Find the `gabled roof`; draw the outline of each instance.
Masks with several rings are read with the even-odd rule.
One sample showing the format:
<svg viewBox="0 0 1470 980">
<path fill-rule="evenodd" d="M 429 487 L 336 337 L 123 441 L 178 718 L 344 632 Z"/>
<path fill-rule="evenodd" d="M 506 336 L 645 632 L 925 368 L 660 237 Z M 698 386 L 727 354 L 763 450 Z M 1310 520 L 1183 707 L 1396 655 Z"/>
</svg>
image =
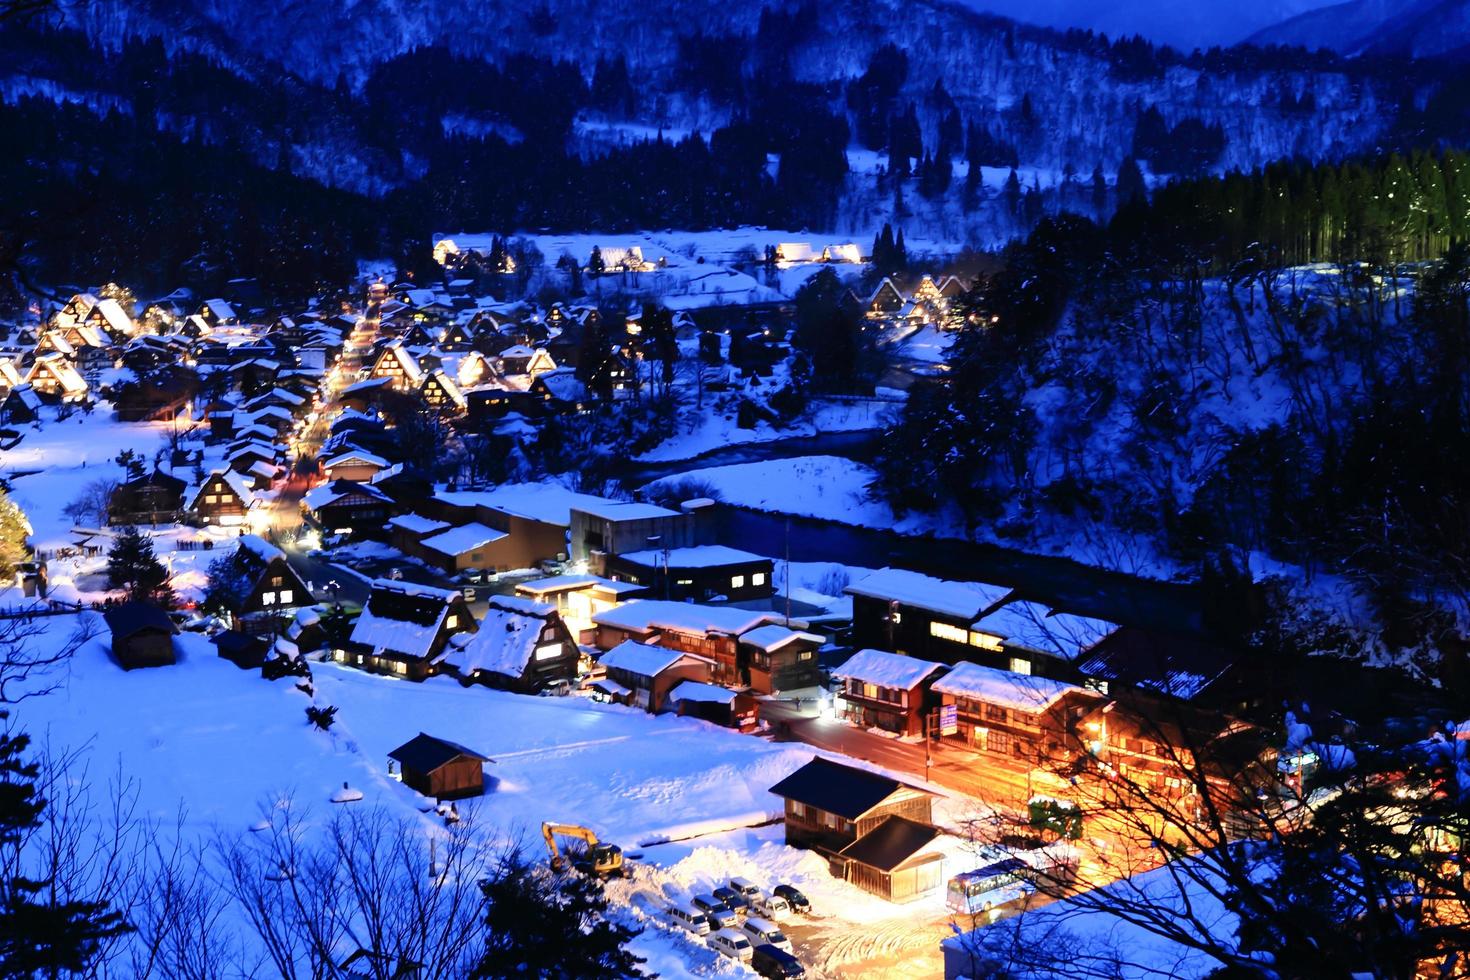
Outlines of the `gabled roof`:
<svg viewBox="0 0 1470 980">
<path fill-rule="evenodd" d="M 328 458 L 321 461 L 321 465 L 325 468 L 330 468 L 354 461 L 364 464 L 385 468 L 389 465 L 389 460 L 367 451 L 355 448 L 349 448 L 335 454 Z"/>
<path fill-rule="evenodd" d="M 417 534 L 430 534 L 440 531 L 451 526 L 445 522 L 431 519 L 415 513 L 397 514 L 388 521 L 389 526 L 399 528 Z"/>
<path fill-rule="evenodd" d="M 110 298 L 99 301 L 89 313 L 89 316 L 99 316 L 109 329 L 121 333 L 131 333 L 133 329 L 133 323 L 117 300 Z"/>
<path fill-rule="evenodd" d="M 104 612 L 104 618 L 112 634 L 115 639 L 125 639 L 145 630 L 162 630 L 170 634 L 177 634 L 179 630 L 165 610 L 155 604 L 139 601 L 127 601 L 107 608 Z"/>
<path fill-rule="evenodd" d="M 421 732 L 413 738 L 389 752 L 388 756 L 407 768 L 426 773 L 431 772 L 456 759 L 466 757 L 481 762 L 489 762 L 493 760 L 462 745 Z"/>
<path fill-rule="evenodd" d="M 945 669 L 945 664 L 927 661 L 905 655 L 870 649 L 864 649 L 857 652 L 841 666 L 832 671 L 833 677 L 855 680 L 897 690 L 912 690 L 932 674 Z"/>
<path fill-rule="evenodd" d="M 1071 684 L 1047 678 L 1016 673 L 967 662 L 957 665 L 946 675 L 934 683 L 933 691 L 1002 706 L 1026 713 L 1039 713 L 1069 693 L 1084 693 L 1084 689 Z"/>
<path fill-rule="evenodd" d="M 788 627 L 774 623 L 759 627 L 743 634 L 739 638 L 741 643 L 750 645 L 769 653 L 796 642 L 806 642 L 819 646 L 824 643 L 824 638 L 816 634 L 793 630 Z"/>
<path fill-rule="evenodd" d="M 655 629 L 663 629 L 694 634 L 704 634 L 714 632 L 740 635 L 777 618 L 774 612 L 749 610 L 731 606 L 715 606 L 662 600 L 644 599 L 631 601 L 595 614 L 592 618 L 594 623 L 639 632 Z"/>
<path fill-rule="evenodd" d="M 709 662 L 704 658 L 696 655 L 631 640 L 626 640 L 601 655 L 598 662 L 604 667 L 622 670 L 643 677 L 654 677 L 687 656 L 699 661 Z"/>
<path fill-rule="evenodd" d="M 970 629 L 1000 637 L 1007 647 L 1018 646 L 1072 661 L 1118 629 L 1118 625 L 1104 620 L 1056 611 L 1042 604 L 1028 600 L 1012 600 L 987 613 L 972 624 Z"/>
<path fill-rule="evenodd" d="M 184 510 L 195 510 L 201 502 L 207 488 L 215 477 L 219 477 L 225 484 L 240 500 L 247 510 L 257 502 L 253 491 L 240 473 L 227 469 L 213 471 L 199 487 L 194 488 L 184 506 Z"/>
<path fill-rule="evenodd" d="M 738 697 L 738 692 L 721 686 L 694 681 L 684 680 L 669 691 L 668 698 L 671 702 L 688 701 L 698 703 L 730 704 Z"/>
<path fill-rule="evenodd" d="M 845 588 L 847 594 L 892 601 L 959 619 L 974 620 L 1003 601 L 1010 592 L 1008 588 L 984 583 L 947 581 L 917 572 L 894 568 L 885 568 L 872 573 Z"/>
<path fill-rule="evenodd" d="M 891 872 L 918 854 L 940 835 L 935 827 L 917 822 L 895 815 L 887 818 L 874 828 L 839 852 L 842 857 L 884 872 Z"/>
<path fill-rule="evenodd" d="M 451 528 L 421 539 L 420 544 L 424 547 L 449 556 L 457 556 L 483 547 L 508 536 L 505 532 L 474 522 Z"/>
<path fill-rule="evenodd" d="M 353 643 L 416 658 L 428 657 L 451 604 L 461 597 L 459 593 L 406 582 L 375 580 L 363 610 L 355 624 L 350 638 Z"/>
<path fill-rule="evenodd" d="M 818 756 L 770 788 L 772 794 L 854 821 L 899 792 L 912 792 L 929 795 L 926 791 L 887 776 Z"/>
<path fill-rule="evenodd" d="M 547 622 L 544 616 L 500 601 L 503 597 L 493 597 L 475 634 L 459 634 L 453 637 L 442 659 L 444 663 L 454 666 L 464 675 L 483 671 L 511 678 L 522 678 L 531 660 Z M 544 607 L 550 612 L 554 612 L 554 607 Z M 527 603 L 534 608 L 540 604 Z"/>
<path fill-rule="evenodd" d="M 351 480 L 339 479 L 316 487 L 304 495 L 303 500 L 310 510 L 318 510 L 354 495 L 361 495 L 375 501 L 390 502 L 390 498 L 376 487 Z"/>
<path fill-rule="evenodd" d="M 237 540 L 241 551 L 249 554 L 263 565 L 269 564 L 277 560 L 285 560 L 285 553 L 279 548 L 271 544 L 258 535 L 252 534 L 240 535 Z"/>
</svg>

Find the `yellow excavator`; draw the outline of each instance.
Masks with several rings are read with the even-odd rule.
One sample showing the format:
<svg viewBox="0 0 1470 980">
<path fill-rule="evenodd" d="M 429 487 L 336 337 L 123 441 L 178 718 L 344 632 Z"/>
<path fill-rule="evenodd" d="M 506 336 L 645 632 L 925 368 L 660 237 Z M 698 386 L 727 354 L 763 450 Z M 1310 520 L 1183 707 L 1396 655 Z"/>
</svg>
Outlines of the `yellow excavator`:
<svg viewBox="0 0 1470 980">
<path fill-rule="evenodd" d="M 622 850 L 616 845 L 599 841 L 594 832 L 582 826 L 543 823 L 542 831 L 550 856 L 552 870 L 561 871 L 567 866 L 567 860 L 562 854 L 557 842 L 558 836 L 578 839 L 585 843 L 585 851 L 579 856 L 572 859 L 572 867 L 581 872 L 593 874 L 600 878 L 619 877 L 624 874 L 624 862 Z"/>
</svg>

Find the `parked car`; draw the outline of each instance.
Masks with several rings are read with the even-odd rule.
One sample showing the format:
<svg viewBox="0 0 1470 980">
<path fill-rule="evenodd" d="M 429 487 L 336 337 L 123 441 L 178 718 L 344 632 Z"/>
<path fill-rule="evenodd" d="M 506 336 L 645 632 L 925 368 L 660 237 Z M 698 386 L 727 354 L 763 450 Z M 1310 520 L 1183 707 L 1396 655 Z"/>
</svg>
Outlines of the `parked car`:
<svg viewBox="0 0 1470 980">
<path fill-rule="evenodd" d="M 790 904 L 782 897 L 774 894 L 769 896 L 763 895 L 756 896 L 752 902 L 752 908 L 755 914 L 761 917 L 772 921 L 779 922 L 791 918 L 793 914 Z"/>
<path fill-rule="evenodd" d="M 693 899 L 693 905 L 708 916 L 716 929 L 732 928 L 738 926 L 739 916 L 726 904 L 711 894 L 696 894 Z"/>
<path fill-rule="evenodd" d="M 746 919 L 742 927 L 747 936 L 757 946 L 767 944 L 781 948 L 788 952 L 793 952 L 793 947 L 791 942 L 774 922 L 752 915 Z"/>
<path fill-rule="evenodd" d="M 799 890 L 788 884 L 779 884 L 773 889 L 773 893 L 785 899 L 791 907 L 793 913 L 800 915 L 809 915 L 811 911 L 811 906 L 807 897 Z"/>
<path fill-rule="evenodd" d="M 748 880 L 742 877 L 735 877 L 728 880 L 729 887 L 739 892 L 746 900 L 748 905 L 755 899 L 763 894 L 760 888 Z"/>
<path fill-rule="evenodd" d="M 732 929 L 723 929 L 710 934 L 706 941 L 712 948 L 724 955 L 745 962 L 750 962 L 753 957 L 754 947 L 745 935 Z"/>
<path fill-rule="evenodd" d="M 669 906 L 668 914 L 671 919 L 691 933 L 700 936 L 708 935 L 711 930 L 708 918 L 703 914 L 690 905 L 675 902 Z"/>
<path fill-rule="evenodd" d="M 800 978 L 805 976 L 805 972 L 801 964 L 792 953 L 771 944 L 761 944 L 754 947 L 751 960 L 751 966 L 761 977 L 783 980 L 787 978 Z"/>
<path fill-rule="evenodd" d="M 740 892 L 728 886 L 721 886 L 713 890 L 713 896 L 739 915 L 744 916 L 749 910 L 749 903 Z"/>
</svg>

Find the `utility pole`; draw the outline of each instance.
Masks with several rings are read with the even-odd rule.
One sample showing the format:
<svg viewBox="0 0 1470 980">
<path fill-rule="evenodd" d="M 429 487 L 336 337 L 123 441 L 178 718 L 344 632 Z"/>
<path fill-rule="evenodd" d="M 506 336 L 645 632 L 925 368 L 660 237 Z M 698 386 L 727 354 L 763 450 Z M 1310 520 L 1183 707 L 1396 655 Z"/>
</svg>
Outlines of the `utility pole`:
<svg viewBox="0 0 1470 980">
<path fill-rule="evenodd" d="M 785 598 L 785 624 L 789 629 L 791 621 L 791 594 L 790 541 L 789 537 L 790 527 L 790 520 L 789 515 L 785 520 L 784 526 L 785 576 L 784 586 Z"/>
<path fill-rule="evenodd" d="M 931 727 L 934 723 L 931 716 L 935 714 L 935 710 L 931 709 L 926 711 L 922 714 L 925 749 L 925 774 L 926 782 L 931 780 L 932 760 Z"/>
</svg>

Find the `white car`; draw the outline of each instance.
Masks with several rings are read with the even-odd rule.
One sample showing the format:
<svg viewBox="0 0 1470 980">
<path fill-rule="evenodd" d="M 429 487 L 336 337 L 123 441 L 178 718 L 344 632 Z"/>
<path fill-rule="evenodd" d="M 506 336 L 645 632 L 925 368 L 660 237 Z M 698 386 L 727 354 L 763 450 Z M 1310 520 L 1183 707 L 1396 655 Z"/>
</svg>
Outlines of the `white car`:
<svg viewBox="0 0 1470 980">
<path fill-rule="evenodd" d="M 777 922 L 784 921 L 791 918 L 794 914 L 790 904 L 785 898 L 775 895 L 767 896 L 762 894 L 756 896 L 752 901 L 752 911 L 760 917 Z"/>
<path fill-rule="evenodd" d="M 670 905 L 667 913 L 671 920 L 693 934 L 699 936 L 707 936 L 710 931 L 710 925 L 707 916 L 692 906 L 684 903 L 675 903 Z"/>
<path fill-rule="evenodd" d="M 709 946 L 725 956 L 744 962 L 750 962 L 754 952 L 754 946 L 744 934 L 733 929 L 722 929 L 709 935 L 706 940 Z"/>
<path fill-rule="evenodd" d="M 748 917 L 742 927 L 745 934 L 754 946 L 767 945 L 773 945 L 788 953 L 794 953 L 793 944 L 781 931 L 777 924 L 768 920 L 755 916 Z"/>
</svg>

